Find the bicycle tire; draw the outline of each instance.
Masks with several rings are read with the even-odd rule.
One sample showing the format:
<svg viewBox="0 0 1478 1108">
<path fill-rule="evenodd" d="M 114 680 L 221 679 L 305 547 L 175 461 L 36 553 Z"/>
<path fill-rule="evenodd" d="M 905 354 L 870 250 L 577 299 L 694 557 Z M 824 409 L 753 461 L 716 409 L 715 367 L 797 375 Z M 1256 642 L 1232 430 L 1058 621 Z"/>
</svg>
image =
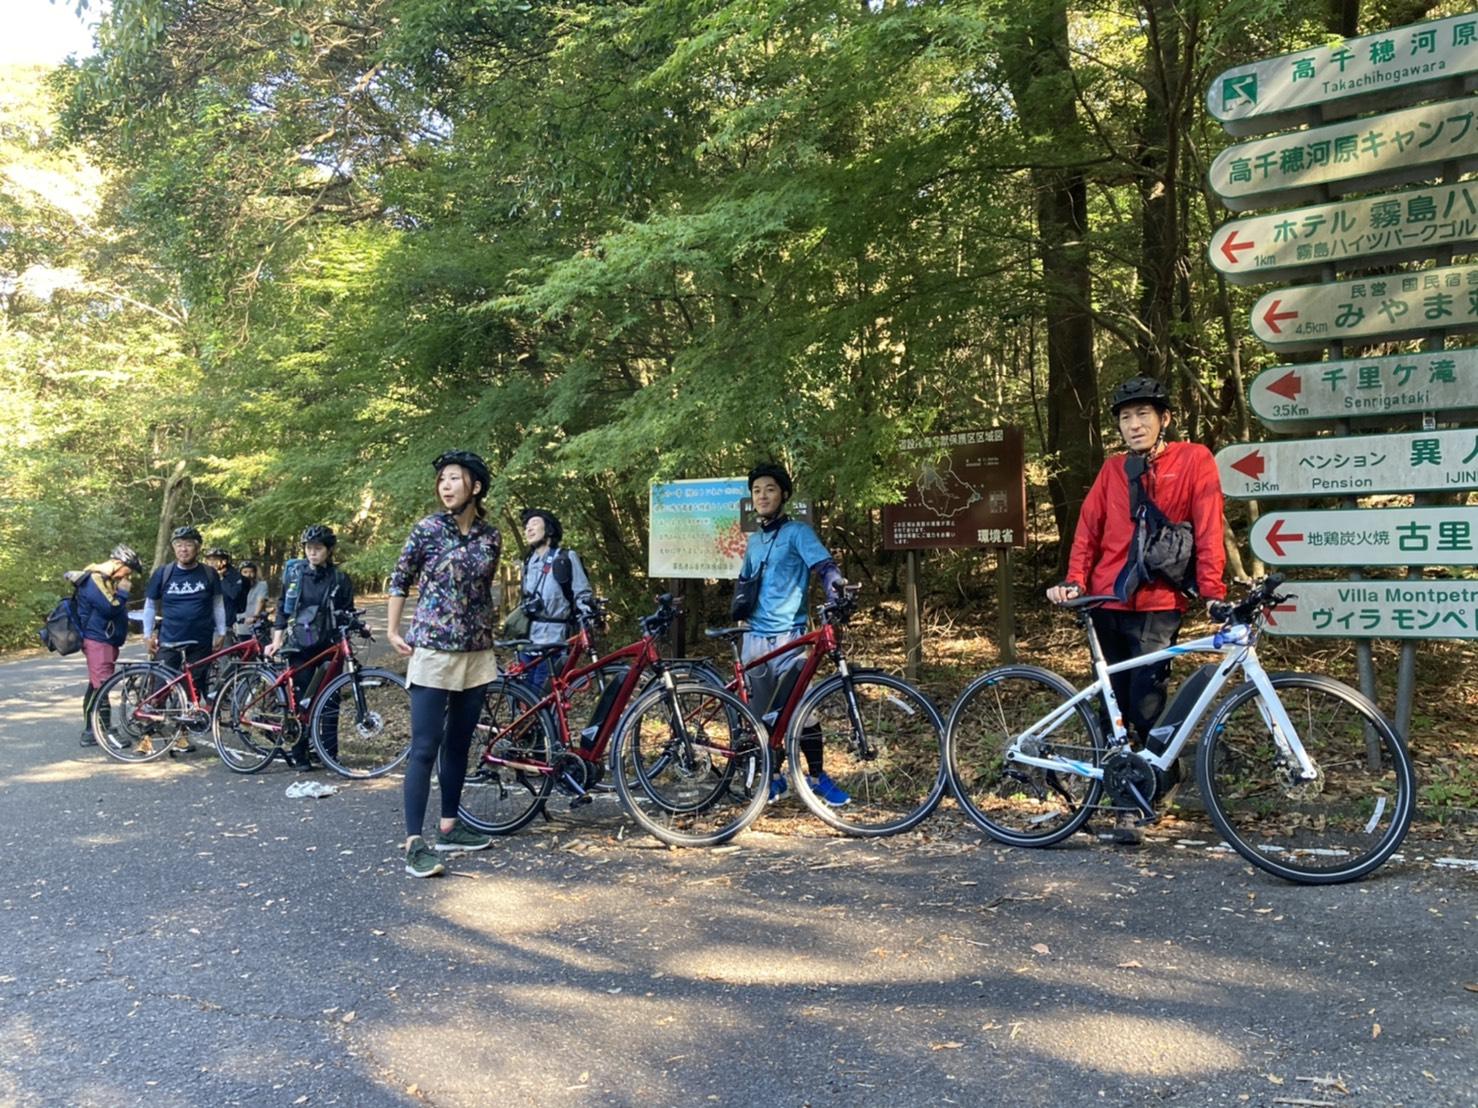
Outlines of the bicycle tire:
<svg viewBox="0 0 1478 1108">
<path fill-rule="evenodd" d="M 1241 686 L 1220 704 L 1203 731 L 1197 763 L 1198 783 L 1206 810 L 1217 830 L 1244 859 L 1268 873 L 1299 884 L 1333 884 L 1357 879 L 1374 871 L 1398 849 L 1414 816 L 1416 778 L 1406 747 L 1379 709 L 1360 692 L 1334 679 L 1315 674 L 1278 673 L 1269 678 L 1319 776 L 1312 782 L 1293 781 L 1289 764 L 1272 737 L 1259 689 L 1250 683 Z"/>
<path fill-rule="evenodd" d="M 704 683 L 653 686 L 636 698 L 622 717 L 614 739 L 616 787 L 624 808 L 636 823 L 659 840 L 675 846 L 711 846 L 729 841 L 758 817 L 768 798 L 770 755 L 767 730 L 736 695 Z"/>
<path fill-rule="evenodd" d="M 228 769 L 241 774 L 255 774 L 269 765 L 281 748 L 286 734 L 294 722 L 284 688 L 276 687 L 279 671 L 265 664 L 245 663 L 219 689 L 212 717 L 212 734 L 217 753 Z"/>
<path fill-rule="evenodd" d="M 950 787 L 960 807 L 972 821 L 996 841 L 1016 846 L 1035 847 L 1052 845 L 1070 837 L 1089 820 L 1104 790 L 1100 779 L 1026 766 L 1007 766 L 1002 755 L 1022 730 L 1042 719 L 1077 694 L 1071 683 L 1053 672 L 1034 666 L 1005 666 L 987 672 L 968 685 L 951 708 L 945 739 L 945 764 Z M 1040 750 L 1099 766 L 1105 749 L 1099 724 L 1087 702 L 1082 702 L 1063 720 Z"/>
<path fill-rule="evenodd" d="M 827 825 L 854 837 L 884 837 L 913 829 L 936 808 L 948 784 L 944 766 L 944 724 L 936 707 L 918 688 L 899 678 L 878 672 L 856 671 L 847 676 L 836 674 L 811 691 L 797 710 L 785 741 L 796 792 L 810 810 Z M 811 785 L 804 746 L 809 728 L 819 730 L 823 770 L 850 798 L 845 805 L 833 807 Z M 857 735 L 846 695 L 850 683 L 863 734 Z"/>
<path fill-rule="evenodd" d="M 505 835 L 518 831 L 535 818 L 542 809 L 553 787 L 553 735 L 547 711 L 527 712 L 541 700 L 520 680 L 500 677 L 489 684 L 472 744 L 469 748 L 467 772 L 458 813 L 461 819 L 483 833 Z M 515 729 L 512 725 L 525 717 L 523 724 Z"/>
<path fill-rule="evenodd" d="M 170 725 L 168 716 L 182 716 L 188 704 L 180 685 L 171 686 L 164 698 L 162 711 L 166 718 L 157 720 L 140 718 L 140 709 L 162 688 L 180 676 L 178 672 L 161 663 L 135 663 L 119 669 L 99 688 L 89 720 L 96 743 L 109 757 L 126 764 L 139 764 L 155 760 L 165 755 L 173 744 L 175 727 Z"/>
<path fill-rule="evenodd" d="M 352 779 L 373 779 L 391 772 L 407 759 L 411 745 L 410 697 L 405 677 L 387 670 L 367 668 L 339 675 L 316 695 L 309 722 L 312 745 L 323 764 L 342 776 Z"/>
</svg>

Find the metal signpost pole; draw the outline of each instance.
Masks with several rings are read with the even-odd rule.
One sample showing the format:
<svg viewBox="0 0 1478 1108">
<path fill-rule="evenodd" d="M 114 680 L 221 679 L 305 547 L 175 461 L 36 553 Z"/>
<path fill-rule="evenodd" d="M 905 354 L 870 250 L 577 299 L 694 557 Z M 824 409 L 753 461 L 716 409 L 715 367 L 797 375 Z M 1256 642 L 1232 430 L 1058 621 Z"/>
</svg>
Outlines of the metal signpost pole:
<svg viewBox="0 0 1478 1108">
<path fill-rule="evenodd" d="M 997 552 L 998 634 L 1001 659 L 1006 663 L 1017 662 L 1016 633 L 1010 547 L 1000 547 Z"/>
<path fill-rule="evenodd" d="M 917 680 L 921 663 L 922 647 L 920 591 L 920 552 L 911 548 L 906 551 L 905 602 L 905 677 L 912 682 Z"/>
</svg>

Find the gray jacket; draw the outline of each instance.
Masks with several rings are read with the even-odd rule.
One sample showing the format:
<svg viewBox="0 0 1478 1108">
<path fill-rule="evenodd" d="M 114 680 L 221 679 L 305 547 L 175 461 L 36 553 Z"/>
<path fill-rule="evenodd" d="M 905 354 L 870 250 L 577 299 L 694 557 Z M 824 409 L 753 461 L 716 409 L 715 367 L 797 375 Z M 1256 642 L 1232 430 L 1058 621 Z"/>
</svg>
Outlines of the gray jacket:
<svg viewBox="0 0 1478 1108">
<path fill-rule="evenodd" d="M 522 589 L 525 604 L 530 606 L 532 618 L 530 638 L 535 644 L 549 644 L 563 641 L 575 632 L 573 621 L 575 614 L 589 612 L 592 589 L 580 558 L 574 551 L 563 546 L 551 550 L 529 554 L 524 563 Z M 562 554 L 568 560 L 570 571 L 569 589 L 574 602 L 573 609 L 555 573 L 555 564 Z M 529 598 L 537 598 L 532 605 Z"/>
</svg>

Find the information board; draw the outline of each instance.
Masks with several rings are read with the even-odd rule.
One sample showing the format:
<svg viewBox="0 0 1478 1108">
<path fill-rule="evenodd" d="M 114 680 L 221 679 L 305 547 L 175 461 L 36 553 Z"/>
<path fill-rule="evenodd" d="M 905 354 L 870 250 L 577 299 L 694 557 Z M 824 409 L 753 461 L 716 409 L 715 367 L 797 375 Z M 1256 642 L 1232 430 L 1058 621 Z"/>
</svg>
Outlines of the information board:
<svg viewBox="0 0 1478 1108">
<path fill-rule="evenodd" d="M 883 549 L 967 548 L 983 546 L 1024 547 L 1026 507 L 1023 433 L 1019 428 L 995 428 L 924 436 L 903 442 L 900 447 L 917 465 L 916 475 L 902 504 L 883 506 Z"/>
</svg>

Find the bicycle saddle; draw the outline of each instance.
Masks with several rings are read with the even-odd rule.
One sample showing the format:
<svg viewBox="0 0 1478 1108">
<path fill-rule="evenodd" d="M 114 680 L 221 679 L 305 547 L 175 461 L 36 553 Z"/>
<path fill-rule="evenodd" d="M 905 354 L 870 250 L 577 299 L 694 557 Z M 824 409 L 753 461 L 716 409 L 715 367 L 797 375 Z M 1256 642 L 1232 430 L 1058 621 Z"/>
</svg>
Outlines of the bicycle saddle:
<svg viewBox="0 0 1478 1108">
<path fill-rule="evenodd" d="M 732 627 L 713 629 L 705 629 L 705 636 L 710 639 L 733 639 L 740 638 L 749 631 L 746 627 Z"/>
</svg>

